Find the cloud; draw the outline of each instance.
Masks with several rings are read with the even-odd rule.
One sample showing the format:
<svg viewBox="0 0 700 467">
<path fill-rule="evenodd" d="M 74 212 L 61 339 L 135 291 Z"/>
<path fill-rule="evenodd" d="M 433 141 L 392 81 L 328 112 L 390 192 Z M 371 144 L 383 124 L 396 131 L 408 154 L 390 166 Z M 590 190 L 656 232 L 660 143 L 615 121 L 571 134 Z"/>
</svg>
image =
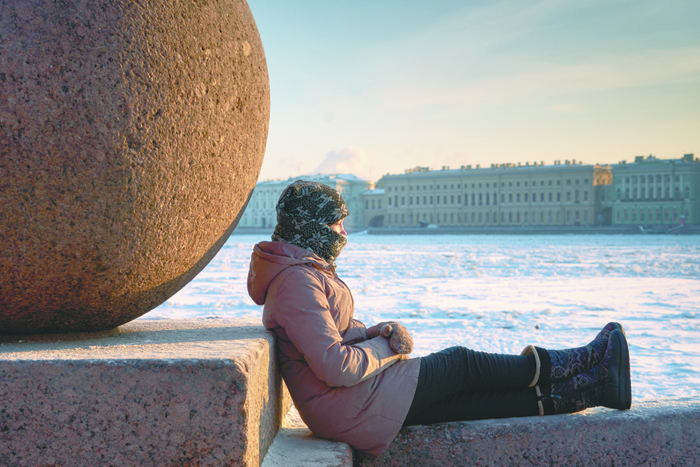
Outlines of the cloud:
<svg viewBox="0 0 700 467">
<path fill-rule="evenodd" d="M 324 173 L 322 174 L 339 173 L 350 173 L 367 179 L 371 179 L 372 165 L 372 156 L 370 152 L 360 148 L 354 147 L 347 147 L 337 151 L 331 151 L 326 154 L 323 162 L 314 169 L 310 174 Z"/>
</svg>

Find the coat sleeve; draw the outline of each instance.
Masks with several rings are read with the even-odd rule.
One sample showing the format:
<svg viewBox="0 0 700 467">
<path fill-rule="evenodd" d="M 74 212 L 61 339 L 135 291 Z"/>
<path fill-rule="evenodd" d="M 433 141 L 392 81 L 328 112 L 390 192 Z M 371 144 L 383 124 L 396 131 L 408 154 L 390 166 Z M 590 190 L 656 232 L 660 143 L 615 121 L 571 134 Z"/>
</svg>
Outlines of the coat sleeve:
<svg viewBox="0 0 700 467">
<path fill-rule="evenodd" d="M 275 320 L 285 331 L 291 342 L 304 357 L 314 374 L 331 387 L 344 386 L 352 386 L 379 373 L 404 357 L 390 348 L 388 339 L 380 337 L 354 345 L 345 345 L 330 312 L 328 303 L 321 280 L 313 274 L 300 268 L 296 269 L 284 277 L 275 298 L 278 302 L 276 307 Z"/>
<path fill-rule="evenodd" d="M 346 345 L 350 345 L 364 341 L 368 339 L 367 333 L 367 329 L 363 323 L 352 318 L 349 322 L 348 328 L 341 334 L 342 338 L 342 343 Z"/>
</svg>

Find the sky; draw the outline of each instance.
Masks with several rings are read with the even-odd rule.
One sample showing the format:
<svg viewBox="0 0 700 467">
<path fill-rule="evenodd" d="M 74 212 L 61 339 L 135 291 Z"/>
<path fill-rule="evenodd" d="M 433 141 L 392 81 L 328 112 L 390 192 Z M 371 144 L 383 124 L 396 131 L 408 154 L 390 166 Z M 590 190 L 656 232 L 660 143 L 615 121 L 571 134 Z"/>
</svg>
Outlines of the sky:
<svg viewBox="0 0 700 467">
<path fill-rule="evenodd" d="M 271 119 L 260 181 L 316 173 L 353 173 L 372 181 L 418 166 L 432 167 L 537 162 L 573 159 L 588 164 L 606 164 L 650 154 L 666 159 L 700 151 L 700 2 L 693 0 L 482 1 L 348 0 L 248 0 L 265 48 L 271 88 Z"/>
</svg>

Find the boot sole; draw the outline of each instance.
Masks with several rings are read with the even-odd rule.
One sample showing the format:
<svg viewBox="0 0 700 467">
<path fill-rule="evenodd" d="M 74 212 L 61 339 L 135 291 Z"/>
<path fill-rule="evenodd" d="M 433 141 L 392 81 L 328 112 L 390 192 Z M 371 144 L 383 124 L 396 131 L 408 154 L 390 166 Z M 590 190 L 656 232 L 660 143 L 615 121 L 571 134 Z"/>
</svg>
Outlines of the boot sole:
<svg viewBox="0 0 700 467">
<path fill-rule="evenodd" d="M 631 385 L 630 368 L 629 349 L 625 334 L 618 330 L 611 332 L 611 341 L 609 345 L 613 345 L 613 353 L 618 356 L 611 362 L 610 369 L 613 382 L 606 395 L 603 405 L 607 407 L 622 410 L 628 410 L 631 406 Z"/>
</svg>

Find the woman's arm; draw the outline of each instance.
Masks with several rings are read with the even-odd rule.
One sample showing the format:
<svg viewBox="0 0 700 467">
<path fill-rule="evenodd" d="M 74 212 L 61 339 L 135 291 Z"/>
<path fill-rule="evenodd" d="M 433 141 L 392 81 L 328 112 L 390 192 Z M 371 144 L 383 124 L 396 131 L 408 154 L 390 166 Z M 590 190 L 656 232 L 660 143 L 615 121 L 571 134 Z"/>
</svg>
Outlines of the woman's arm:
<svg viewBox="0 0 700 467">
<path fill-rule="evenodd" d="M 341 334 L 342 340 L 342 344 L 347 345 L 352 345 L 364 341 L 368 339 L 368 331 L 365 325 L 361 322 L 355 319 L 351 319 L 346 330 Z"/>
<path fill-rule="evenodd" d="M 354 345 L 343 344 L 343 340 L 331 315 L 323 284 L 316 274 L 303 268 L 294 268 L 285 277 L 274 295 L 276 301 L 274 319 L 285 331 L 290 340 L 304 357 L 315 375 L 330 386 L 351 386 L 375 375 L 399 360 L 403 357 L 392 350 L 387 339 L 380 337 Z"/>
</svg>

